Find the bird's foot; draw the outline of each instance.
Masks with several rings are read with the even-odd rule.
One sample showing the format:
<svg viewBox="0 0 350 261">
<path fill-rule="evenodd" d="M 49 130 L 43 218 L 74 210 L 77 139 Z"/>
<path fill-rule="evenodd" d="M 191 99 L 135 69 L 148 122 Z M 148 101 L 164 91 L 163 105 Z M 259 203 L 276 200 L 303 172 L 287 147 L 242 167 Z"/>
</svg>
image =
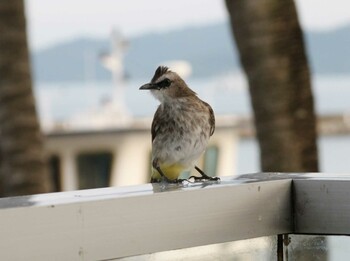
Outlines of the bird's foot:
<svg viewBox="0 0 350 261">
<path fill-rule="evenodd" d="M 192 182 L 186 179 L 170 179 L 165 176 L 163 176 L 159 179 L 151 179 L 151 183 L 160 183 L 164 182 L 170 184 L 182 184 L 184 182 Z"/>
<path fill-rule="evenodd" d="M 196 181 L 201 181 L 205 180 L 214 181 L 218 181 L 221 179 L 218 177 L 213 177 L 209 176 L 203 171 L 198 167 L 196 165 L 195 168 L 201 176 L 202 177 L 192 176 L 188 179 L 194 178 L 193 179 Z"/>
<path fill-rule="evenodd" d="M 220 181 L 220 178 L 218 177 L 202 176 L 201 177 L 195 176 L 191 176 L 186 180 L 190 181 L 192 179 L 195 181 L 193 182 L 208 181 Z"/>
</svg>

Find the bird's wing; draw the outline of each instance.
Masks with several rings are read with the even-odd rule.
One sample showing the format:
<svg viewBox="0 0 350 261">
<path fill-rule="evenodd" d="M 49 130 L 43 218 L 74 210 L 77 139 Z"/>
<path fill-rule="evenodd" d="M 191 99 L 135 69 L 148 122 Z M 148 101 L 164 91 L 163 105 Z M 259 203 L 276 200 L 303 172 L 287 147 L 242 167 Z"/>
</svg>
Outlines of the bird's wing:
<svg viewBox="0 0 350 261">
<path fill-rule="evenodd" d="M 213 110 L 209 104 L 205 102 L 203 102 L 206 107 L 208 108 L 210 116 L 209 114 L 210 133 L 210 135 L 211 137 L 214 133 L 215 129 L 215 118 Z"/>
<path fill-rule="evenodd" d="M 157 134 L 157 132 L 159 129 L 160 120 L 161 110 L 160 106 L 159 106 L 155 113 L 152 123 L 151 128 L 152 143 L 155 138 Z"/>
</svg>

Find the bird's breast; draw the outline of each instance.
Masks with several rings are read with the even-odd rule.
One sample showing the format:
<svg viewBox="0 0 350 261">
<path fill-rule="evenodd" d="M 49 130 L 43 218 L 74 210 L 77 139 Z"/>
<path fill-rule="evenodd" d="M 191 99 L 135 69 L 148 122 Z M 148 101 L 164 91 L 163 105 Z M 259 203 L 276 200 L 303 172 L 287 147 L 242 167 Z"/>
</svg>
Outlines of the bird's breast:
<svg viewBox="0 0 350 261">
<path fill-rule="evenodd" d="M 208 143 L 210 132 L 209 116 L 207 111 L 194 109 L 198 107 L 185 106 L 179 104 L 169 107 L 164 107 L 160 116 L 156 137 L 153 141 L 153 146 L 152 151 L 153 157 L 157 157 L 162 161 L 170 163 L 175 162 L 180 162 L 185 165 L 187 165 L 196 160 L 204 151 Z"/>
</svg>

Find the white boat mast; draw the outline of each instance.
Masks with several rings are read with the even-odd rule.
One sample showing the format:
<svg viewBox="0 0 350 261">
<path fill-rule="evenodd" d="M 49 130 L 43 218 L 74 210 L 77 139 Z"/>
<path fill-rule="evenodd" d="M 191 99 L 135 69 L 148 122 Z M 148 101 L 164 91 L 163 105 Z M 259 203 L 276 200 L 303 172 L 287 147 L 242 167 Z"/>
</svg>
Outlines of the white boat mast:
<svg viewBox="0 0 350 261">
<path fill-rule="evenodd" d="M 124 94 L 126 85 L 125 82 L 124 57 L 128 44 L 126 40 L 122 36 L 119 30 L 113 29 L 111 35 L 111 53 L 107 54 L 101 56 L 101 61 L 104 67 L 109 70 L 112 74 L 113 83 L 115 88 L 113 100 L 114 105 L 120 110 L 120 113 L 125 113 L 125 116 L 129 114 L 125 104 Z"/>
</svg>

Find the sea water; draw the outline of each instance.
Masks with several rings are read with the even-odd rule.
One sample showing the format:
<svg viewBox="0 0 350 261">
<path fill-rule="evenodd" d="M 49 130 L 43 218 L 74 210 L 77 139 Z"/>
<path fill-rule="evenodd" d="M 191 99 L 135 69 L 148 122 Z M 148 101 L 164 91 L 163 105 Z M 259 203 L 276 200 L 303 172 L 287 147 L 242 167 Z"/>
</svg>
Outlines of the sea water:
<svg viewBox="0 0 350 261">
<path fill-rule="evenodd" d="M 93 109 L 97 109 L 103 104 L 112 100 L 115 92 L 112 82 L 101 82 L 73 83 L 39 83 L 35 85 L 35 94 L 41 121 L 63 121 Z M 252 113 L 246 79 L 242 74 L 235 74 L 202 79 L 187 79 L 189 86 L 204 100 L 211 104 L 216 114 L 230 114 L 246 116 Z M 333 76 L 314 76 L 313 81 L 313 91 L 315 103 L 315 109 L 318 114 L 345 114 L 350 113 L 350 75 Z M 320 137 L 318 140 L 320 164 L 320 170 L 324 172 L 350 173 L 350 135 Z M 127 82 L 124 89 L 124 100 L 127 110 L 135 117 L 151 117 L 155 111 L 158 103 L 149 93 L 137 89 L 143 84 L 149 81 L 149 79 L 135 79 Z M 255 139 L 242 139 L 239 144 L 237 173 L 248 173 L 260 171 L 259 160 L 259 151 Z"/>
</svg>

